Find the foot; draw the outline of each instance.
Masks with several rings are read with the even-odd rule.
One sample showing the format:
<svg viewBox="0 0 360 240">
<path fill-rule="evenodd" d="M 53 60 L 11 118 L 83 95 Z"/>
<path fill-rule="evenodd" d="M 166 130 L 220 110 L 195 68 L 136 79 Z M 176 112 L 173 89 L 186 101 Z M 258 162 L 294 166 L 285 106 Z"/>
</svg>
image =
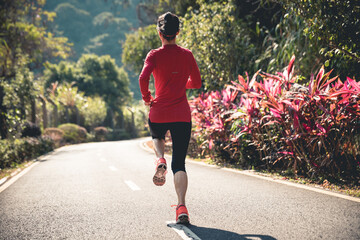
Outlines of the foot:
<svg viewBox="0 0 360 240">
<path fill-rule="evenodd" d="M 154 177 L 153 176 L 153 181 L 155 185 L 160 186 L 164 185 L 166 180 L 167 166 L 165 158 L 159 158 L 157 161 L 156 171 Z"/>
<path fill-rule="evenodd" d="M 186 206 L 181 204 L 182 205 L 178 205 L 176 209 L 176 223 L 179 224 L 187 224 L 191 223 L 189 221 L 189 216 Z"/>
</svg>

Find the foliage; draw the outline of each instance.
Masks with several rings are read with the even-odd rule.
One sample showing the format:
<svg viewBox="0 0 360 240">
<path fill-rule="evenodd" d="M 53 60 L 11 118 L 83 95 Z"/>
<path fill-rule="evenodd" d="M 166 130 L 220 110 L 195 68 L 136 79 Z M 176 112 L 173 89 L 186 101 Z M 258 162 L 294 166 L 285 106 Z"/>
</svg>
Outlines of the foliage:
<svg viewBox="0 0 360 240">
<path fill-rule="evenodd" d="M 109 132 L 107 128 L 101 126 L 99 127 L 94 128 L 95 138 L 96 141 L 103 141 L 105 140 L 107 135 Z"/>
<path fill-rule="evenodd" d="M 52 27 L 56 33 L 66 37 L 75 45 L 73 47 L 74 51 L 73 60 L 77 61 L 80 56 L 87 53 L 102 55 L 110 54 L 116 61 L 119 66 L 121 62 L 122 49 L 121 45 L 125 40 L 125 34 L 131 31 L 133 28 L 138 26 L 138 20 L 136 16 L 136 10 L 139 0 L 125 1 L 114 0 L 110 1 L 89 0 L 85 1 L 79 1 L 65 0 L 60 2 L 56 0 L 48 0 L 45 5 L 45 9 L 56 13 Z"/>
<path fill-rule="evenodd" d="M 205 3 L 200 6 L 199 11 L 194 11 L 190 8 L 184 18 L 182 19 L 183 23 L 182 33 L 179 40 L 181 45 L 192 50 L 199 66 L 205 89 L 211 90 L 218 89 L 236 78 L 235 76 L 244 72 L 244 70 L 250 68 L 250 64 L 255 53 L 254 45 L 251 43 L 251 39 L 245 23 L 235 18 L 233 13 L 236 7 L 231 3 L 224 4 L 222 3 Z"/>
<path fill-rule="evenodd" d="M 58 64 L 47 64 L 44 73 L 45 87 L 49 88 L 52 83 L 61 83 L 66 82 L 70 83 L 74 82 L 81 92 L 82 91 L 87 96 L 101 96 L 108 106 L 113 109 L 117 109 L 127 103 L 131 99 L 129 87 L 129 80 L 127 74 L 123 68 L 119 68 L 110 56 L 98 56 L 91 54 L 86 54 L 79 59 L 76 64 L 67 62 L 61 62 Z"/>
<path fill-rule="evenodd" d="M 122 62 L 129 68 L 134 70 L 136 72 L 140 72 L 141 70 L 146 56 L 151 49 L 157 48 L 161 46 L 161 42 L 158 36 L 158 33 L 156 29 L 156 25 L 150 25 L 144 28 L 140 28 L 135 32 L 131 34 L 126 35 L 126 40 L 123 46 Z"/>
<path fill-rule="evenodd" d="M 60 147 L 63 143 L 64 131 L 58 128 L 46 128 L 44 131 L 43 136 L 49 136 L 47 137 L 51 138 L 55 145 L 55 147 Z"/>
<path fill-rule="evenodd" d="M 85 103 L 80 110 L 81 114 L 84 116 L 85 121 L 85 125 L 94 128 L 94 126 L 99 126 L 103 122 L 105 118 L 107 113 L 106 110 L 106 103 L 99 97 L 95 97 L 93 98 L 87 97 L 85 101 Z"/>
<path fill-rule="evenodd" d="M 7 128 L 2 130 L 6 131 L 3 133 L 8 137 L 20 137 L 21 131 L 27 115 L 27 111 L 34 100 L 36 92 L 36 88 L 34 82 L 34 78 L 33 74 L 26 65 L 28 60 L 25 56 L 19 57 L 17 62 L 14 68 L 14 75 L 12 76 L 0 78 L 0 87 L 4 92 L 3 96 L 0 96 L 0 100 L 3 110 L 1 116 L 5 117 L 3 126 Z M 1 137 L 5 138 L 4 134 L 3 136 Z"/>
<path fill-rule="evenodd" d="M 296 79 L 294 72 L 294 58 L 292 58 L 288 67 L 284 72 L 274 75 L 263 72 L 259 72 L 250 79 L 245 80 L 242 76 L 223 92 L 210 92 L 207 97 L 200 96 L 194 100 L 192 104 L 195 122 L 200 128 L 198 132 L 203 140 L 209 139 L 208 144 L 209 149 L 213 148 L 214 144 L 221 145 L 223 150 L 232 149 L 235 143 L 242 143 L 245 136 L 256 148 L 267 168 L 284 169 L 292 168 L 294 173 L 311 177 L 318 176 L 323 176 L 352 181 L 359 178 L 360 168 L 359 162 L 360 154 L 359 150 L 360 138 L 359 126 L 360 114 L 360 84 L 349 77 L 343 82 L 337 77 L 329 78 L 331 72 L 325 73 L 323 67 L 315 78 L 311 78 L 308 86 L 302 86 L 295 83 Z M 233 134 L 222 135 L 224 128 L 229 129 L 229 124 Z M 237 94 L 241 97 L 229 97 Z"/>
<path fill-rule="evenodd" d="M 276 26 L 273 31 L 270 31 L 266 28 L 260 28 L 257 26 L 259 36 L 263 41 L 259 49 L 260 53 L 251 69 L 253 73 L 258 69 L 263 69 L 264 71 L 273 73 L 287 65 L 293 55 L 298 56 L 299 67 L 298 72 L 306 78 L 309 78 L 315 71 L 321 67 L 321 65 L 325 60 L 323 56 L 319 53 L 321 45 L 315 38 L 311 42 L 304 34 L 304 29 L 306 29 L 306 25 L 302 18 L 298 16 L 293 12 L 290 12 L 285 14 Z M 302 78 L 297 80 L 302 81 Z"/>
<path fill-rule="evenodd" d="M 46 153 L 53 150 L 53 143 L 51 139 L 46 137 L 41 137 L 39 138 L 26 138 L 11 140 L 0 140 L 0 169 L 8 168 L 25 161 L 30 160 Z"/>
<path fill-rule="evenodd" d="M 0 31 L 1 33 L 0 40 L 0 133 L 2 138 L 17 136 L 16 132 L 21 132 L 20 128 L 26 117 L 26 111 L 33 102 L 35 93 L 32 73 L 29 71 L 41 68 L 43 62 L 52 58 L 65 58 L 69 56 L 70 52 L 70 46 L 67 42 L 67 38 L 57 37 L 47 30 L 47 25 L 54 19 L 54 13 L 42 9 L 44 1 L 36 0 L 31 1 L 21 0 L 3 0 L 1 4 L 0 13 Z M 14 101 L 12 105 L 8 103 Z"/>
<path fill-rule="evenodd" d="M 22 131 L 22 137 L 37 137 L 41 136 L 41 131 L 40 127 L 35 124 L 30 122 L 26 122 Z"/>
<path fill-rule="evenodd" d="M 65 124 L 59 125 L 58 128 L 64 132 L 64 140 L 65 142 L 73 144 L 74 143 L 79 143 L 86 142 L 87 134 L 87 133 L 86 129 L 82 127 L 75 124 L 67 123 Z"/>
<path fill-rule="evenodd" d="M 360 11 L 359 5 L 357 1 L 344 1 L 322 0 L 318 1 L 302 0 L 283 0 L 285 1 L 280 1 L 288 12 L 296 12 L 305 21 L 306 25 L 304 32 L 309 39 L 315 41 L 320 41 L 322 48 L 320 52 L 328 59 L 326 63 L 330 68 L 335 68 L 344 78 L 346 73 L 351 76 L 354 74 L 358 75 L 358 70 L 360 66 L 360 40 L 360 33 L 358 30 L 360 27 L 359 17 Z"/>
<path fill-rule="evenodd" d="M 130 139 L 131 137 L 131 136 L 128 131 L 127 131 L 124 129 L 108 129 L 108 132 L 106 136 L 106 140 L 110 141 L 114 141 Z"/>
<path fill-rule="evenodd" d="M 114 59 L 112 59 L 109 55 L 101 56 L 100 57 L 92 54 L 93 55 L 84 55 L 78 60 L 77 65 L 78 68 L 81 69 L 81 74 L 78 79 L 77 83 L 81 91 L 84 91 L 87 96 L 93 96 L 97 95 L 101 96 L 109 106 L 109 107 L 113 109 L 117 109 L 121 106 L 125 105 L 130 99 L 129 80 L 127 74 L 123 68 L 119 68 L 116 64 Z"/>
</svg>

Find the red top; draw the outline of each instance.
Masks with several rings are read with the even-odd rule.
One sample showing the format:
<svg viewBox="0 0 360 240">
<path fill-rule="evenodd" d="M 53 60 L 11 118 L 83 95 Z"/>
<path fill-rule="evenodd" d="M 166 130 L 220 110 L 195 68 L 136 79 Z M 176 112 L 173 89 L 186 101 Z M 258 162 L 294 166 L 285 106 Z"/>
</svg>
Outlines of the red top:
<svg viewBox="0 0 360 240">
<path fill-rule="evenodd" d="M 201 79 L 199 69 L 191 51 L 174 44 L 169 45 L 164 45 L 157 49 L 151 50 L 146 57 L 142 71 L 139 78 L 139 82 L 143 100 L 146 102 L 150 102 L 152 98 L 149 88 L 149 79 L 152 72 L 155 80 L 155 98 L 150 110 L 149 117 L 151 122 L 157 123 L 176 122 L 191 122 L 191 116 L 190 109 L 186 95 L 186 89 L 197 88 L 201 88 Z"/>
</svg>

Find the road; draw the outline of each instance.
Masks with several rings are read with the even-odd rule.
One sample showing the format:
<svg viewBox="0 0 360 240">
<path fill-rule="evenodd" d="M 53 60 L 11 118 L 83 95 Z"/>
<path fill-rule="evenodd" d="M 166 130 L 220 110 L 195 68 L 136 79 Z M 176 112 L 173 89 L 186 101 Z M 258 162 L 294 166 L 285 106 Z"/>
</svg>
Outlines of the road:
<svg viewBox="0 0 360 240">
<path fill-rule="evenodd" d="M 0 239 L 182 239 L 173 229 L 167 226 L 166 221 L 175 221 L 175 210 L 170 206 L 176 203 L 176 196 L 173 186 L 172 173 L 168 174 L 166 184 L 162 187 L 153 186 L 152 179 L 154 168 L 154 155 L 140 148 L 141 140 L 124 141 L 82 144 L 65 147 L 51 154 L 0 194 Z M 294 239 L 360 239 L 360 203 L 311 191 L 222 170 L 216 167 L 210 167 L 192 163 L 186 163 L 189 177 L 189 187 L 187 195 L 187 204 L 192 225 L 188 228 L 201 239 L 285 240 Z"/>
</svg>

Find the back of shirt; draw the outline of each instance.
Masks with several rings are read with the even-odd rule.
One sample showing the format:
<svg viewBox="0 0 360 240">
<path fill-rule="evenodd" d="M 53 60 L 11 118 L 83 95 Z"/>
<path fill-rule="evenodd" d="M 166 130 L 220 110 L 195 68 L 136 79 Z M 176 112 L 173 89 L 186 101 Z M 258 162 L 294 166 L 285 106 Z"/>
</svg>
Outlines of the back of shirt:
<svg viewBox="0 0 360 240">
<path fill-rule="evenodd" d="M 155 98 L 150 110 L 149 118 L 151 122 L 156 122 L 160 123 L 167 122 L 191 122 L 191 117 L 190 110 L 186 96 L 186 88 L 201 88 L 201 80 L 199 70 L 191 51 L 174 44 L 175 45 L 164 45 L 163 47 L 150 51 L 146 58 L 143 70 L 139 79 L 141 91 L 144 101 L 148 102 L 151 98 L 148 86 L 150 74 L 153 73 L 155 81 Z"/>
</svg>

